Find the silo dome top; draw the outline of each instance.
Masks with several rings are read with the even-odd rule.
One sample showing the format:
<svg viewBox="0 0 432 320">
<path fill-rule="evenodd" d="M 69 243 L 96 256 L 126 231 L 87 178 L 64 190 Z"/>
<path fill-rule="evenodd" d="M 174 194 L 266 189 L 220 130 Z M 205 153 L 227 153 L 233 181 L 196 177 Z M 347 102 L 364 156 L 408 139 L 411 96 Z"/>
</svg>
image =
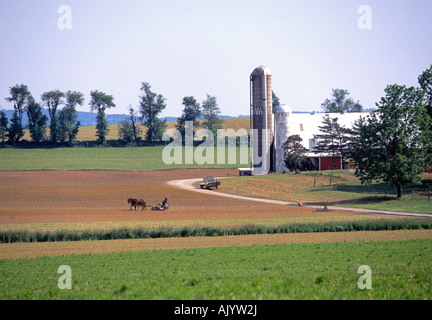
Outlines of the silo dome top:
<svg viewBox="0 0 432 320">
<path fill-rule="evenodd" d="M 266 67 L 261 65 L 261 66 L 258 67 L 254 69 L 254 72 L 253 70 L 252 75 L 272 75 L 272 74 L 269 68 Z"/>
<path fill-rule="evenodd" d="M 281 105 L 276 109 L 276 113 L 292 113 L 292 108 L 287 105 Z"/>
</svg>

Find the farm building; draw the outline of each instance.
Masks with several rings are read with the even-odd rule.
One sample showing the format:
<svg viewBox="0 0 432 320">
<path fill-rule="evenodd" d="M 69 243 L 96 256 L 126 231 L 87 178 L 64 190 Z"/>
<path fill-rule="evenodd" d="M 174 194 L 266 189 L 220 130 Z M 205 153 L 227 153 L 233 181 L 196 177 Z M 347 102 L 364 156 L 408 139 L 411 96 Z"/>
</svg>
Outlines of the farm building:
<svg viewBox="0 0 432 320">
<path fill-rule="evenodd" d="M 274 115 L 275 140 L 274 143 L 274 162 L 275 171 L 278 172 L 285 170 L 283 151 L 282 145 L 286 140 L 288 136 L 295 135 L 299 135 L 302 139 L 303 146 L 309 151 L 306 155 L 314 166 L 310 169 L 323 170 L 334 169 L 336 163 L 336 169 L 343 169 L 341 156 L 336 159 L 327 154 L 321 154 L 316 151 L 315 147 L 317 143 L 315 136 L 320 133 L 319 126 L 322 126 L 324 116 L 328 114 L 332 118 L 337 118 L 339 124 L 350 129 L 357 119 L 367 116 L 368 112 L 342 113 L 293 113 L 291 108 L 283 105 L 277 109 Z"/>
<path fill-rule="evenodd" d="M 283 150 L 282 145 L 290 135 L 299 135 L 302 139 L 303 146 L 309 151 L 307 154 L 309 161 L 310 170 L 318 170 L 339 169 L 343 168 L 341 157 L 334 158 L 327 154 L 321 154 L 316 151 L 315 147 L 317 143 L 315 136 L 320 133 L 319 126 L 322 126 L 323 118 L 327 114 L 332 118 L 338 118 L 338 123 L 343 126 L 351 128 L 356 120 L 362 117 L 366 117 L 369 112 L 331 113 L 293 113 L 292 109 L 287 105 L 283 105 L 278 108 L 274 115 L 272 111 L 272 86 L 271 71 L 264 66 L 260 66 L 253 71 L 250 77 L 250 95 L 251 103 L 250 107 L 251 123 L 251 129 L 257 129 L 258 132 L 263 131 L 254 137 L 259 140 L 251 148 L 251 168 L 254 169 L 260 166 L 267 165 L 262 172 L 265 173 L 271 171 L 275 172 L 290 171 L 285 167 Z M 266 154 L 269 160 L 269 164 L 265 164 L 263 160 Z M 259 149 L 254 151 L 253 148 Z"/>
</svg>

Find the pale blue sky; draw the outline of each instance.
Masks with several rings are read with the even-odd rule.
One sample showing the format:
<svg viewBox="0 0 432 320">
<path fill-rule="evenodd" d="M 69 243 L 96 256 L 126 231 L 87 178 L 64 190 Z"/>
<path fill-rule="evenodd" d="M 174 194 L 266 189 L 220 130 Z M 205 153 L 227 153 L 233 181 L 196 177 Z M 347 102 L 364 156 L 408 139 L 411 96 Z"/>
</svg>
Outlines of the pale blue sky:
<svg viewBox="0 0 432 320">
<path fill-rule="evenodd" d="M 9 88 L 16 84 L 26 84 L 38 102 L 42 93 L 53 89 L 82 91 L 87 100 L 80 111 L 89 111 L 89 94 L 91 90 L 100 90 L 114 96 L 117 107 L 108 113 L 126 113 L 129 104 L 138 107 L 141 82 L 149 82 L 153 90 L 166 98 L 167 107 L 161 116 L 179 116 L 183 108 L 181 104 L 183 97 L 193 95 L 200 103 L 208 94 L 216 96 L 223 115 L 235 116 L 249 113 L 249 76 L 255 67 L 262 65 L 269 67 L 273 74 L 273 89 L 283 103 L 298 111 L 320 110 L 321 103 L 329 97 L 333 88 L 347 89 L 354 100 L 358 100 L 367 108 L 375 107 L 387 85 L 395 83 L 417 87 L 417 76 L 432 64 L 432 0 L 334 0 L 330 1 L 302 0 L 146 0 L 0 0 L 0 106 L 9 110 L 13 106 L 3 99 L 9 95 Z M 72 29 L 62 31 L 58 26 L 59 14 L 58 9 L 63 4 L 72 9 Z M 358 8 L 362 5 L 370 6 L 372 15 L 372 29 L 361 30 L 358 26 L 359 15 Z"/>
</svg>

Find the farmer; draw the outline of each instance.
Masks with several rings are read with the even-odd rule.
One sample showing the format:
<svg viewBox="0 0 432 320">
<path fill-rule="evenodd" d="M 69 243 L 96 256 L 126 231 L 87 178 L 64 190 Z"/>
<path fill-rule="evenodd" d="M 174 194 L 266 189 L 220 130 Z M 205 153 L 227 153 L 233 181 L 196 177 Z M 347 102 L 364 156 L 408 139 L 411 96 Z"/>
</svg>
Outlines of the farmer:
<svg viewBox="0 0 432 320">
<path fill-rule="evenodd" d="M 161 207 L 165 207 L 165 205 L 168 201 L 167 197 L 166 196 L 164 200 L 161 204 L 160 202 L 159 204 Z"/>
</svg>

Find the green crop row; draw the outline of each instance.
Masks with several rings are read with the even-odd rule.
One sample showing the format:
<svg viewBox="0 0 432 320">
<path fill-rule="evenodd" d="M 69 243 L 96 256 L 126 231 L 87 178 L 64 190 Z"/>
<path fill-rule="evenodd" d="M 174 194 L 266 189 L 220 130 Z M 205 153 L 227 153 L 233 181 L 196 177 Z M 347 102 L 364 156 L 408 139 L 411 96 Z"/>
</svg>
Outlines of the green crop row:
<svg viewBox="0 0 432 320">
<path fill-rule="evenodd" d="M 138 228 L 124 228 L 108 230 L 73 231 L 69 230 L 40 232 L 38 231 L 4 231 L 0 232 L 0 243 L 31 242 L 81 241 L 90 240 L 107 240 L 130 239 L 157 238 L 182 237 L 198 237 L 221 236 L 262 234 L 293 233 L 332 232 L 363 231 L 402 230 L 425 229 L 432 229 L 432 220 L 402 220 L 400 221 L 384 220 L 382 221 L 363 221 L 341 222 L 313 223 L 305 223 L 287 224 L 276 226 L 255 225 L 253 224 L 229 228 L 217 227 L 185 227 L 177 229 L 173 228 L 148 229 L 140 227 Z"/>
</svg>

